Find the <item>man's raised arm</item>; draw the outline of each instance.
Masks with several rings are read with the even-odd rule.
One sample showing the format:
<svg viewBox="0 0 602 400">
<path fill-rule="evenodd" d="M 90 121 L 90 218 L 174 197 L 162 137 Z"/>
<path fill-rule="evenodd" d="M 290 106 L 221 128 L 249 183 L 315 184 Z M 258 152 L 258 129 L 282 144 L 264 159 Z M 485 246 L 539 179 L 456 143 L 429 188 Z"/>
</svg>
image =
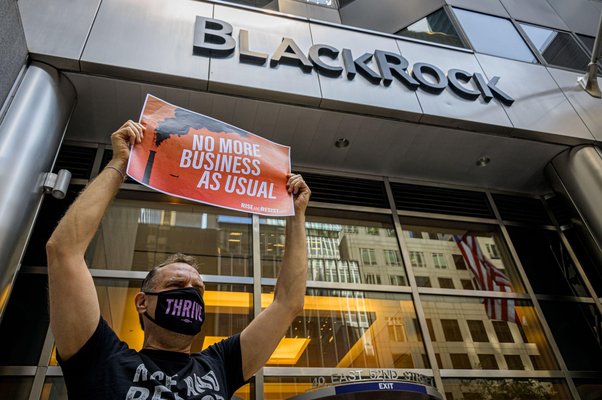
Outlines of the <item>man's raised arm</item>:
<svg viewBox="0 0 602 400">
<path fill-rule="evenodd" d="M 292 175 L 287 182 L 287 187 L 295 196 L 295 216 L 287 218 L 286 227 L 286 239 L 284 257 L 275 290 L 273 303 L 256 317 L 240 335 L 244 380 L 248 380 L 258 370 L 264 366 L 293 321 L 303 309 L 307 275 L 307 256 L 305 226 L 305 211 L 311 194 L 310 190 L 300 175 Z"/>
<path fill-rule="evenodd" d="M 50 301 L 50 322 L 60 356 L 65 361 L 76 353 L 92 335 L 98 324 L 100 316 L 100 310 L 93 280 L 84 260 L 85 253 L 96 232 L 106 210 L 122 183 L 129 155 L 129 144 L 139 143 L 143 135 L 144 126 L 129 120 L 111 136 L 113 151 L 113 158 L 105 169 L 92 181 L 71 206 L 54 231 L 46 246 L 48 261 L 49 293 Z"/>
</svg>

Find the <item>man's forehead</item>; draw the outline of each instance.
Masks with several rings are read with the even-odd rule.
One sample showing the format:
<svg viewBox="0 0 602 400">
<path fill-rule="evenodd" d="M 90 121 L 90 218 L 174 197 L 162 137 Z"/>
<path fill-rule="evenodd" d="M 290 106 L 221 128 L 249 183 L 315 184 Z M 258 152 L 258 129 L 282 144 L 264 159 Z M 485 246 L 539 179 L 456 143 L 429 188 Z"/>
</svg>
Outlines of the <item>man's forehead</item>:
<svg viewBox="0 0 602 400">
<path fill-rule="evenodd" d="M 158 270 L 156 276 L 158 278 L 161 280 L 167 280 L 171 279 L 180 278 L 180 277 L 198 279 L 202 281 L 202 279 L 198 271 L 193 267 L 185 263 L 178 262 L 166 265 Z"/>
</svg>

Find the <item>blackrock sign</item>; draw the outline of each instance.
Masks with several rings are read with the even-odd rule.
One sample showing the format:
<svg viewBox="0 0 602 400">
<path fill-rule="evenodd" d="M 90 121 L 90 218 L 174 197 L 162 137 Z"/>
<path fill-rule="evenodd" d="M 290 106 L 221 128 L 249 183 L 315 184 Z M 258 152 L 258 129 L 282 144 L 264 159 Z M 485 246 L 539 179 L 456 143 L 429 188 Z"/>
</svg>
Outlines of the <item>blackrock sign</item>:
<svg viewBox="0 0 602 400">
<path fill-rule="evenodd" d="M 497 87 L 500 77 L 496 76 L 488 80 L 479 72 L 472 73 L 459 69 L 451 69 L 445 73 L 438 67 L 428 63 L 416 62 L 410 70 L 408 60 L 400 54 L 376 49 L 373 53 L 365 53 L 356 58 L 349 48 L 338 49 L 326 44 L 314 44 L 305 55 L 292 38 L 283 37 L 281 42 L 271 55 L 251 50 L 249 31 L 241 29 L 238 40 L 240 62 L 251 63 L 263 67 L 269 59 L 270 67 L 274 68 L 281 64 L 293 65 L 308 73 L 315 69 L 319 74 L 333 78 L 339 78 L 344 72 L 347 80 L 353 80 L 357 74 L 361 75 L 372 84 L 389 86 L 395 78 L 411 90 L 420 89 L 433 94 L 439 94 L 449 86 L 456 94 L 465 99 L 473 101 L 482 96 L 487 103 L 494 97 L 507 106 L 513 105 L 514 99 Z M 228 22 L 220 20 L 197 16 L 195 24 L 193 51 L 195 55 L 218 57 L 228 57 L 234 53 L 237 43 L 232 36 L 233 28 Z M 371 68 L 369 64 L 374 58 L 378 71 Z M 478 90 L 465 85 L 472 80 Z"/>
</svg>

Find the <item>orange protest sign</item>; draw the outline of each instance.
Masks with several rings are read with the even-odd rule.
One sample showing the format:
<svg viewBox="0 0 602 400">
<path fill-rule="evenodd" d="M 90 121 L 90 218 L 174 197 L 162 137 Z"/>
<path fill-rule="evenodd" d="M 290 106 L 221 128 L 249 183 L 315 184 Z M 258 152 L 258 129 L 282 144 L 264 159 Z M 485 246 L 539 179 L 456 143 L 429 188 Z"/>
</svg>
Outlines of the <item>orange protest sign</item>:
<svg viewBox="0 0 602 400">
<path fill-rule="evenodd" d="M 135 145 L 131 151 L 127 171 L 130 177 L 146 186 L 170 195 L 230 209 L 264 215 L 283 216 L 294 215 L 293 199 L 286 189 L 287 176 L 290 172 L 290 148 L 276 143 L 212 118 L 175 106 L 148 94 L 139 120 L 146 128 L 142 143 Z"/>
</svg>

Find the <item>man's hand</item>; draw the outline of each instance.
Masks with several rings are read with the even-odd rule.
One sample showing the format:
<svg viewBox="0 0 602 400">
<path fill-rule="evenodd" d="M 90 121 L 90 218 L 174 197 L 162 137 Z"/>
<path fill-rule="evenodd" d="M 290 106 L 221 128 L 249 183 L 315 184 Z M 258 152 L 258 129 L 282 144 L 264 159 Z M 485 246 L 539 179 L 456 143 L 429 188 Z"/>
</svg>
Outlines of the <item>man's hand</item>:
<svg viewBox="0 0 602 400">
<path fill-rule="evenodd" d="M 301 175 L 297 174 L 290 174 L 287 183 L 287 188 L 288 192 L 294 194 L 294 202 L 295 214 L 299 213 L 304 214 L 308 204 L 311 195 L 311 191 L 303 179 Z"/>
<path fill-rule="evenodd" d="M 142 125 L 131 120 L 126 121 L 120 128 L 111 135 L 111 139 L 113 152 L 113 156 L 111 163 L 114 167 L 118 168 L 122 171 L 125 170 L 130 154 L 130 145 L 134 145 L 141 142 L 144 136 L 145 127 Z"/>
</svg>

